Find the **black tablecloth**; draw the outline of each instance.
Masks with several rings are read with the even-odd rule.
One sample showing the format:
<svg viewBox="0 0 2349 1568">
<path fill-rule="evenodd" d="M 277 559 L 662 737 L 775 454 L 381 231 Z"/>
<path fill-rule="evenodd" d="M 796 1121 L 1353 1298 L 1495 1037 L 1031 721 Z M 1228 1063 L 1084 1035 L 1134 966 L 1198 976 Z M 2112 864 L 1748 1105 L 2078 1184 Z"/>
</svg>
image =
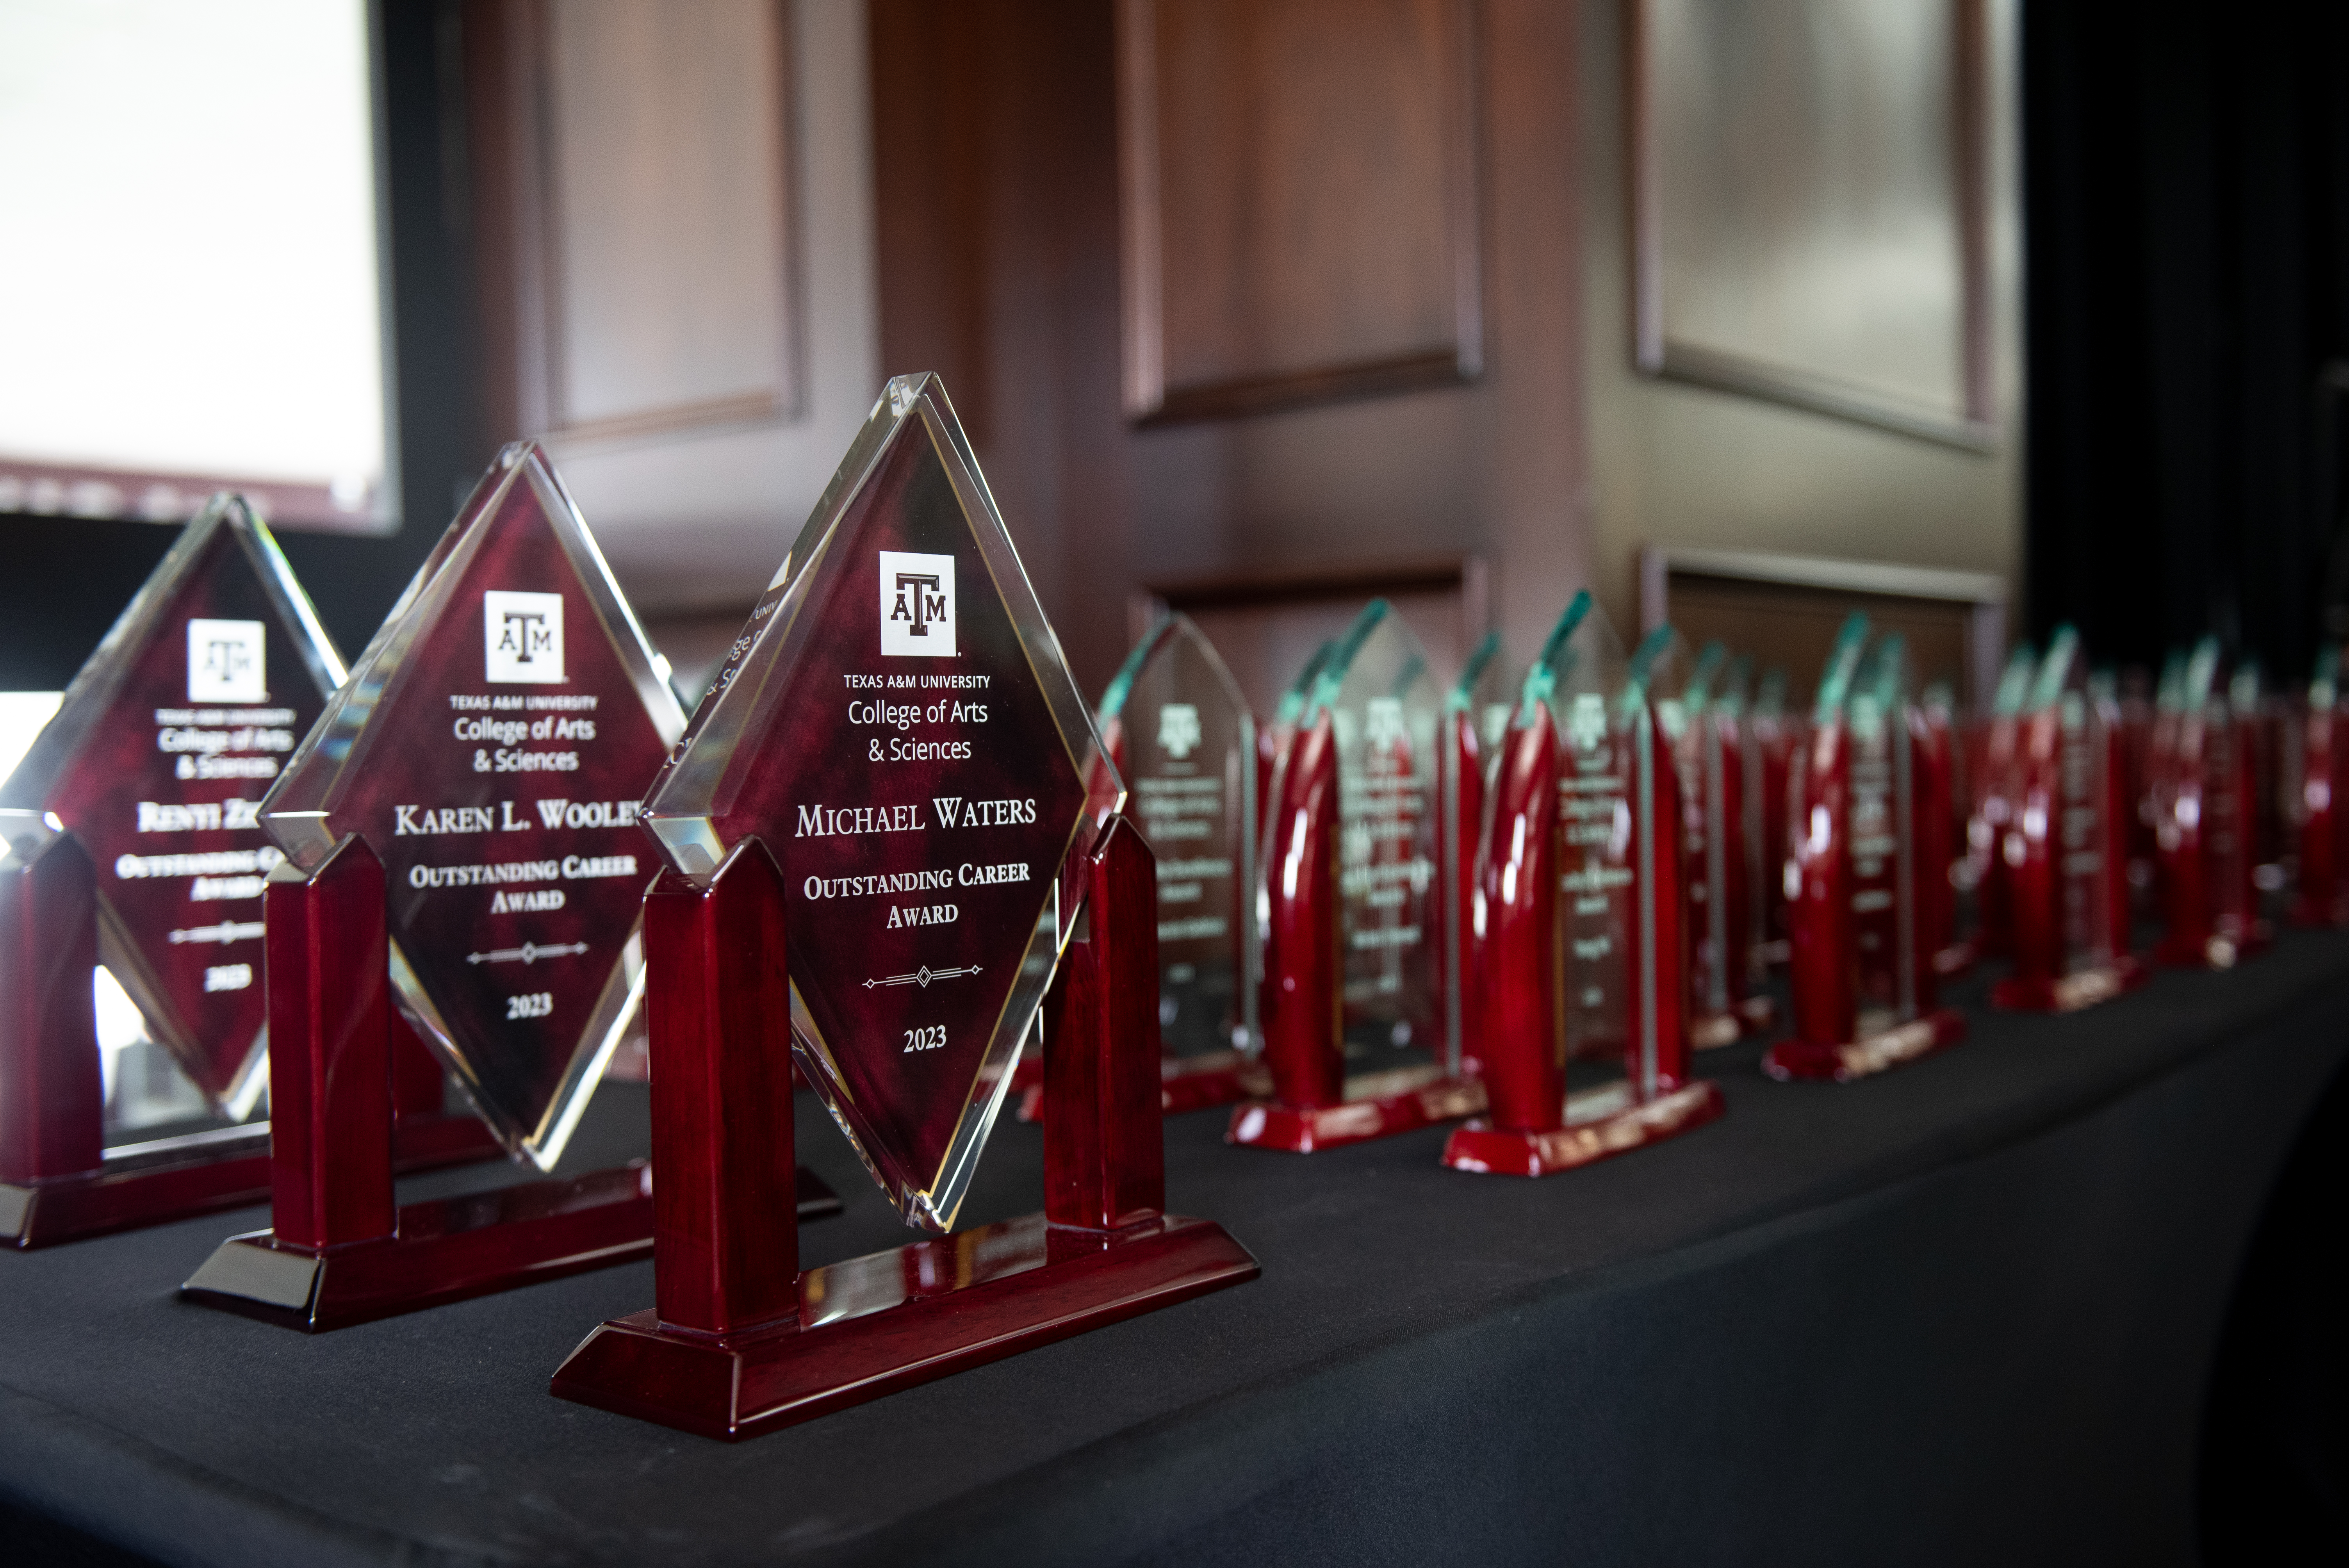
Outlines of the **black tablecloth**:
<svg viewBox="0 0 2349 1568">
<path fill-rule="evenodd" d="M 2230 1293 L 2276 1171 L 2349 1045 L 2349 937 L 2300 934 L 2232 975 L 2162 975 L 2140 994 L 2070 1019 L 1973 1014 L 1970 1040 L 1944 1056 L 1847 1088 L 1764 1081 L 1751 1046 L 1702 1057 L 1728 1091 L 1726 1119 L 1671 1144 L 1540 1182 L 1439 1170 L 1441 1130 L 1306 1159 L 1221 1147 L 1219 1112 L 1166 1125 L 1171 1206 L 1220 1220 L 1262 1260 L 1261 1280 L 742 1445 L 725 1446 L 550 1398 L 547 1376 L 595 1323 L 651 1304 L 650 1265 L 627 1266 L 313 1338 L 179 1302 L 172 1292 L 222 1234 L 264 1222 L 257 1211 L 0 1259 L 0 1541 L 24 1556 L 81 1541 L 177 1563 L 313 1565 L 350 1563 L 1148 1562 L 2160 1563 L 2193 1561 L 2197 1423 Z M 806 1096 L 799 1151 L 848 1198 L 848 1213 L 802 1229 L 802 1259 L 820 1264 L 910 1240 Z M 977 1223 L 1040 1206 L 1040 1132 L 1002 1126 L 965 1214 Z M 602 1096 L 581 1152 L 619 1154 L 644 1136 L 641 1092 Z"/>
</svg>

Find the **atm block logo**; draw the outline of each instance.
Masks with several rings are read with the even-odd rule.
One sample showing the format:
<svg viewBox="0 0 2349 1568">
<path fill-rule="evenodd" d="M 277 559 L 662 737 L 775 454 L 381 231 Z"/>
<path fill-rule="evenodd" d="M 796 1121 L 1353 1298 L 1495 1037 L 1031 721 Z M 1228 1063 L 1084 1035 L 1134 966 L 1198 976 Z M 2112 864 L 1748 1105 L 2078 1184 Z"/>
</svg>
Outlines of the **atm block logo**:
<svg viewBox="0 0 2349 1568">
<path fill-rule="evenodd" d="M 484 629 L 486 646 L 486 680 L 492 683 L 563 684 L 564 680 L 563 596 L 560 593 L 484 591 Z"/>
<path fill-rule="evenodd" d="M 188 656 L 188 700 L 191 703 L 260 704 L 267 701 L 264 623 L 254 620 L 191 618 L 187 624 Z"/>
<path fill-rule="evenodd" d="M 885 656 L 951 656 L 956 655 L 955 555 L 879 551 L 881 652 Z"/>
</svg>

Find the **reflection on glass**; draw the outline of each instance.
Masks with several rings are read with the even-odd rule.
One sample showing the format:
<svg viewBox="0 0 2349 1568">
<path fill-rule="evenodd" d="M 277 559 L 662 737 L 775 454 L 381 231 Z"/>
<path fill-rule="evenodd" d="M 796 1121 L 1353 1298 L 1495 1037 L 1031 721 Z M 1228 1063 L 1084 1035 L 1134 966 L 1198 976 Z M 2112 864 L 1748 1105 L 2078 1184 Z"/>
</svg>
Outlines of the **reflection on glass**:
<svg viewBox="0 0 2349 1568">
<path fill-rule="evenodd" d="M 942 387 L 931 377 L 890 381 L 646 801 L 647 821 L 678 872 L 705 882 L 751 840 L 777 861 L 785 881 L 792 1043 L 818 1093 L 908 1223 L 951 1229 L 1009 1084 L 1011 1067 L 1082 910 L 1085 861 L 1125 799 Z"/>
<path fill-rule="evenodd" d="M 455 1073 L 474 1106 L 510 1151 L 544 1169 L 554 1165 L 642 997 L 639 904 L 654 871 L 637 820 L 637 801 L 685 725 L 660 662 L 542 450 L 524 444 L 503 452 L 426 562 L 262 808 L 266 828 L 299 869 L 316 870 L 348 834 L 362 837 L 385 868 L 394 994 L 403 1014 Z"/>
<path fill-rule="evenodd" d="M 281 856 L 262 831 L 258 806 L 345 672 L 274 540 L 238 497 L 220 497 L 190 523 L 81 671 L 0 791 L 0 820 L 11 842 L 64 830 L 78 840 L 98 869 L 100 962 L 129 1012 L 109 998 L 105 1012 L 117 1055 L 147 1039 L 167 1049 L 189 1081 L 171 1104 L 241 1122 L 258 1108 L 267 1082 L 261 956 L 263 882 Z"/>
<path fill-rule="evenodd" d="M 1252 896 L 1257 829 L 1255 718 L 1223 661 L 1189 617 L 1176 613 L 1161 620 L 1132 652 L 1102 698 L 1098 716 L 1102 742 L 1132 795 L 1130 811 L 1156 858 L 1161 1031 L 1165 1049 L 1180 1057 L 1249 1047 L 1257 1039 L 1255 987 L 1244 982 L 1255 946 Z"/>
</svg>

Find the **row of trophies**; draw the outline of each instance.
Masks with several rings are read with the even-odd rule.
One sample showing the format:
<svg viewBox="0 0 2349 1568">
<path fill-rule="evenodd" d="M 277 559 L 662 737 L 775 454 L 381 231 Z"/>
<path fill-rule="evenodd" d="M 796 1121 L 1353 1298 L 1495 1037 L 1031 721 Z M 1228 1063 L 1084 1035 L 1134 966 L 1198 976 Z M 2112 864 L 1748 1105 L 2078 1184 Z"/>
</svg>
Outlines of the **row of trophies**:
<svg viewBox="0 0 2349 1568">
<path fill-rule="evenodd" d="M 1763 1057 L 1775 1078 L 1851 1080 L 1929 1054 L 1962 1036 L 1936 984 L 1983 954 L 2013 957 L 2000 1005 L 2069 1010 L 2134 985 L 2131 865 L 2157 864 L 2169 961 L 2227 965 L 2258 946 L 2259 801 L 2293 795 L 2302 918 L 2349 918 L 2333 785 L 2349 758 L 2328 661 L 2298 720 L 2220 673 L 2214 645 L 2175 662 L 2151 705 L 2092 675 L 2068 630 L 2012 666 L 1987 723 L 1961 727 L 1945 694 L 1916 692 L 1902 638 L 1846 624 L 1806 717 L 1788 709 L 1784 678 L 1658 629 L 1628 655 L 1585 593 L 1518 679 L 1489 636 L 1445 691 L 1403 620 L 1378 601 L 1314 657 L 1262 725 L 1195 624 L 1168 616 L 1133 651 L 1096 710 L 1083 703 L 940 385 L 907 376 L 892 380 L 690 719 L 547 458 L 530 444 L 502 453 L 355 665 L 346 669 L 264 527 L 230 496 L 195 520 L 111 631 L 0 795 L 0 1235 L 27 1248 L 266 1200 L 271 1227 L 228 1239 L 181 1288 L 189 1300 L 316 1332 L 650 1255 L 656 1306 L 592 1331 L 554 1377 L 556 1395 L 722 1438 L 742 1438 L 1256 1276 L 1257 1261 L 1216 1223 L 1165 1212 L 1162 1116 L 1229 1105 L 1228 1143 L 1304 1153 L 1453 1122 L 1441 1161 L 1456 1171 L 1542 1176 L 1678 1135 L 1723 1113 L 1694 1051 L 1780 1031 L 1770 972 L 1788 968 L 1791 1033 Z M 92 986 L 102 965 L 216 1113 L 208 1124 L 109 1147 Z M 812 1091 L 921 1242 L 802 1271 L 796 1227 L 840 1204 L 794 1158 L 792 1096 Z M 576 1176 L 554 1170 L 616 1049 L 637 1028 L 649 1035 L 650 1159 Z M 991 1128 L 1013 1099 L 1043 1127 L 1045 1205 L 1024 1220 L 954 1229 Z M 534 1178 L 462 1198 L 398 1204 L 396 1176 L 504 1153 Z"/>
</svg>

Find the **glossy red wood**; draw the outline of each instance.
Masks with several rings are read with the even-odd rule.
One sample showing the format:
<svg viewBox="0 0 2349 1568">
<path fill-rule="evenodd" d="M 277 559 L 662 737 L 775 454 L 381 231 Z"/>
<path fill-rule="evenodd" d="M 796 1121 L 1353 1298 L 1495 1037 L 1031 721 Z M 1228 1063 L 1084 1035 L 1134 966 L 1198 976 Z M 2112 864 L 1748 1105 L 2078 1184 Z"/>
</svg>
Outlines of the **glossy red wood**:
<svg viewBox="0 0 2349 1568">
<path fill-rule="evenodd" d="M 2121 745 L 2116 707 L 2091 700 L 2081 718 L 2085 733 L 2067 740 L 2061 709 L 2051 707 L 2031 714 L 2023 724 L 2016 777 L 2021 780 L 2018 806 L 2000 840 L 1999 857 L 2008 869 L 2015 970 L 1992 987 L 1992 1005 L 2010 1010 L 2068 1013 L 2110 999 L 2141 985 L 2149 972 L 2127 952 L 2127 899 Z M 2094 817 L 2083 845 L 2068 841 L 2070 823 L 2084 810 Z"/>
<path fill-rule="evenodd" d="M 1296 734 L 1274 784 L 1279 794 L 1268 807 L 1267 863 L 1260 872 L 1271 891 L 1263 934 L 1263 979 L 1258 1017 L 1266 1035 L 1264 1060 L 1274 1079 L 1276 1100 L 1294 1109 L 1331 1106 L 1342 1099 L 1344 1070 L 1340 941 L 1337 875 L 1340 853 L 1337 747 L 1332 721 L 1326 712 Z"/>
<path fill-rule="evenodd" d="M 651 1311 L 608 1322 L 592 1332 L 556 1371 L 550 1390 L 558 1397 L 726 1441 L 750 1438 L 1255 1278 L 1257 1264 L 1222 1227 L 1200 1220 L 1162 1215 L 1110 1233 L 1062 1229 L 1038 1214 L 812 1270 L 800 1276 L 796 1316 L 762 1332 L 724 1338 L 692 1337 L 666 1327 Z"/>
<path fill-rule="evenodd" d="M 404 1205 L 396 1212 L 395 1233 L 357 1243 L 322 1248 L 292 1244 L 268 1230 L 232 1237 L 181 1289 L 188 1299 L 287 1327 L 320 1333 L 645 1257 L 651 1252 L 652 1204 L 648 1168 L 638 1162 L 574 1178 L 540 1180 L 464 1197 Z"/>
<path fill-rule="evenodd" d="M 364 840 L 347 836 L 314 875 L 270 880 L 265 903 L 273 1148 L 273 1231 L 285 1245 L 318 1249 L 394 1235 L 398 1224 L 391 1166 L 390 1052 L 392 1006 L 386 962 L 385 880 L 381 863 Z"/>
<path fill-rule="evenodd" d="M 1932 974 L 1942 977 L 1964 971 L 1972 954 L 1970 947 L 1959 943 L 1957 935 L 1957 895 L 1954 879 L 1964 840 L 1956 789 L 1956 763 L 1951 714 L 1945 707 L 1920 705 L 1910 710 L 1909 723 L 1916 784 L 1918 947 Z"/>
<path fill-rule="evenodd" d="M 70 833 L 54 838 L 34 859 L 0 873 L 0 1244 L 25 1250 L 267 1201 L 271 1197 L 270 1124 L 264 1121 L 104 1150 L 102 1082 L 91 1006 L 91 975 L 96 960 L 96 905 L 88 856 Z M 398 1170 L 411 1171 L 489 1158 L 502 1152 L 487 1129 L 470 1116 L 440 1112 L 442 1082 L 438 1066 L 409 1035 L 401 1042 L 431 1070 L 429 1097 L 412 1071 L 402 1087 L 415 1110 L 399 1118 L 395 1149 Z"/>
<path fill-rule="evenodd" d="M 1271 1099 L 1236 1105 L 1225 1138 L 1233 1145 L 1303 1153 L 1397 1133 L 1481 1109 L 1483 1091 L 1448 1075 L 1441 1066 L 1347 1078 L 1339 901 L 1340 823 L 1337 748 L 1332 720 L 1326 710 L 1291 737 L 1273 786 L 1278 796 L 1268 808 L 1267 861 L 1261 872 L 1268 892 L 1258 1021 L 1267 1037 L 1261 1060 L 1271 1079 Z"/>
<path fill-rule="evenodd" d="M 1787 790 L 1788 902 L 1794 1029 L 1796 1040 L 1815 1046 L 1838 1046 L 1853 1039 L 1857 1028 L 1858 972 L 1849 844 L 1849 738 L 1843 723 L 1815 725 L 1793 760 Z"/>
<path fill-rule="evenodd" d="M 11 853 L 0 866 L 0 1181 L 18 1187 L 96 1168 L 102 1162 L 103 1087 L 95 1028 L 91 976 L 98 962 L 95 872 L 88 854 L 70 834 L 59 833 L 28 855 Z"/>
<path fill-rule="evenodd" d="M 395 1207 L 393 1186 L 396 1019 L 390 996 L 382 865 L 362 838 L 349 835 L 314 873 L 273 875 L 265 903 L 272 1107 L 271 1175 L 273 1229 L 229 1238 L 181 1289 L 191 1300 L 307 1331 L 327 1330 L 644 1256 L 652 1250 L 653 1202 L 641 1165 L 508 1187 L 472 1198 Z"/>
<path fill-rule="evenodd" d="M 1261 1062 L 1236 1049 L 1185 1056 L 1163 1055 L 1159 1063 L 1161 1115 L 1174 1115 L 1229 1105 L 1242 1100 L 1267 1099 L 1273 1093 L 1271 1077 Z M 1016 1119 L 1030 1124 L 1041 1119 L 1045 1080 L 1040 1057 L 1023 1057 L 1014 1075 L 1014 1092 L 1019 1096 Z"/>
<path fill-rule="evenodd" d="M 2297 793 L 2298 841 L 2297 884 L 2291 917 L 2295 924 L 2318 927 L 2349 923 L 2349 877 L 2344 877 L 2341 791 L 2344 779 L 2344 760 L 2349 760 L 2349 724 L 2344 724 L 2328 680 L 2320 683 L 2321 695 L 2313 691 L 2303 722 Z"/>
<path fill-rule="evenodd" d="M 1863 1038 L 1840 1044 L 1817 1044 L 1798 1038 L 1780 1041 L 1764 1053 L 1761 1065 L 1765 1074 L 1780 1080 L 1815 1080 L 1848 1082 L 1930 1056 L 1962 1040 L 1966 1029 L 1964 1016 L 1953 1009 L 1941 1008 Z"/>
<path fill-rule="evenodd" d="M 1125 1041 L 1157 1042 L 1159 965 L 1156 931 L 1155 859 L 1129 819 L 1114 820 L 1089 864 L 1088 933 L 1069 942 L 1043 1009 L 1046 1101 L 1068 1106 L 1070 1114 L 1045 1117 L 1044 1131 L 1045 1212 L 1050 1223 L 1099 1231 L 1117 1230 L 1159 1213 L 1164 1206 L 1160 1068 L 1156 1051 L 1118 1047 Z"/>
<path fill-rule="evenodd" d="M 1772 965 L 1788 962 L 1791 953 L 1786 869 L 1790 856 L 1788 790 L 1795 756 L 1803 744 L 1804 727 L 1798 715 L 1780 710 L 1756 710 L 1748 718 L 1749 750 L 1758 799 L 1753 817 L 1756 851 L 1752 866 L 1761 890 L 1759 928 L 1754 934 L 1752 978 L 1764 978 Z"/>
<path fill-rule="evenodd" d="M 1441 1161 L 1448 1168 L 1478 1174 L 1505 1174 L 1537 1177 L 1565 1171 L 1670 1139 L 1717 1119 L 1725 1111 L 1725 1099 L 1716 1082 L 1702 1079 L 1651 1099 L 1640 1100 L 1617 1090 L 1602 1090 L 1568 1101 L 1560 1126 L 1542 1132 L 1497 1129 L 1483 1119 L 1475 1119 L 1450 1134 Z M 1586 1109 L 1576 1100 L 1608 1097 Z"/>
<path fill-rule="evenodd" d="M 1506 738 L 1494 782 L 1491 821 L 1481 874 L 1485 919 L 1482 1058 L 1492 1125 L 1505 1132 L 1540 1133 L 1562 1125 L 1567 1049 L 1558 911 L 1561 863 L 1559 787 L 1562 760 L 1552 713 L 1541 703 Z"/>
<path fill-rule="evenodd" d="M 1683 812 L 1689 824 L 1684 882 L 1689 891 L 1691 1043 L 1695 1048 L 1713 1048 L 1776 1026 L 1775 999 L 1747 990 L 1758 968 L 1753 953 L 1760 938 L 1753 917 L 1757 904 L 1751 883 L 1755 853 L 1748 843 L 1748 789 L 1746 738 L 1742 719 L 1718 704 L 1709 706 L 1675 747 Z"/>
<path fill-rule="evenodd" d="M 2271 934 L 2259 916 L 2251 851 L 2253 779 L 2250 751 L 2222 701 L 2215 701 L 2184 713 L 2164 713 L 2157 722 L 2154 745 L 2159 876 L 2167 930 L 2155 953 L 2158 962 L 2171 966 L 2226 968 L 2264 949 Z"/>
<path fill-rule="evenodd" d="M 1440 1068 L 1431 1066 L 1361 1075 L 1345 1080 L 1340 1101 L 1324 1107 L 1292 1107 L 1275 1099 L 1239 1106 L 1232 1115 L 1225 1140 L 1232 1145 L 1307 1154 L 1391 1136 L 1476 1114 L 1488 1107 L 1488 1082 L 1447 1077 Z"/>
<path fill-rule="evenodd" d="M 1851 738 L 1844 723 L 1814 726 L 1790 786 L 1790 820 L 1795 1037 L 1774 1045 L 1762 1057 L 1764 1073 L 1780 1079 L 1852 1081 L 1936 1052 L 1964 1037 L 1963 1015 L 1935 1006 L 1937 971 L 1922 944 L 1913 872 L 1920 822 L 1931 822 L 1935 792 L 1943 788 L 1932 766 L 1919 767 L 1912 749 L 1916 732 L 1915 705 L 1904 703 L 1892 720 L 1895 856 L 1910 857 L 1910 888 L 1896 895 L 1889 924 L 1890 944 L 1907 948 L 1912 961 L 1888 965 L 1894 975 L 1890 1020 L 1861 1036 L 1860 965 L 1853 906 Z"/>
<path fill-rule="evenodd" d="M 785 895 L 781 872 L 762 842 L 744 840 L 707 888 L 666 872 L 647 894 L 645 908 L 653 1169 L 663 1176 L 655 1197 L 656 1309 L 663 1322 L 688 1331 L 721 1336 L 787 1318 L 796 1310 L 797 1241 Z"/>
<path fill-rule="evenodd" d="M 771 1050 L 781 1027 L 783 887 L 764 848 L 746 840 L 706 893 L 666 876 L 648 896 L 656 1170 L 657 1207 L 656 1308 L 596 1327 L 553 1376 L 554 1396 L 725 1439 L 754 1436 L 1257 1276 L 1257 1262 L 1216 1224 L 1163 1214 L 1154 861 L 1132 823 L 1117 819 L 1083 869 L 1087 907 L 1044 1001 L 1046 1212 L 791 1275 L 773 1261 L 797 1259 L 790 1225 L 790 1135 L 777 1155 L 770 1125 L 789 1126 L 789 1077 Z M 673 901 L 656 917 L 649 901 Z"/>
</svg>

